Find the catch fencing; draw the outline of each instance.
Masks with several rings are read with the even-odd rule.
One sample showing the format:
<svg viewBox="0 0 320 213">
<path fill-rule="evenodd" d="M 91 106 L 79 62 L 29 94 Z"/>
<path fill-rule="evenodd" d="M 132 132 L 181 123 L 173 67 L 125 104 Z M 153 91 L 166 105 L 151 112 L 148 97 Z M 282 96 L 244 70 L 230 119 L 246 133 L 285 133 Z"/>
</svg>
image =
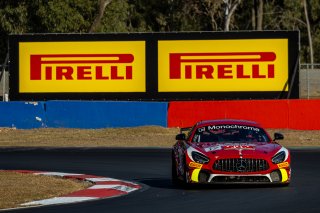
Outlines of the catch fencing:
<svg viewBox="0 0 320 213">
<path fill-rule="evenodd" d="M 305 99 L 318 99 L 320 96 L 320 64 L 302 64 L 301 63 L 299 75 L 300 73 L 300 98 Z"/>
</svg>

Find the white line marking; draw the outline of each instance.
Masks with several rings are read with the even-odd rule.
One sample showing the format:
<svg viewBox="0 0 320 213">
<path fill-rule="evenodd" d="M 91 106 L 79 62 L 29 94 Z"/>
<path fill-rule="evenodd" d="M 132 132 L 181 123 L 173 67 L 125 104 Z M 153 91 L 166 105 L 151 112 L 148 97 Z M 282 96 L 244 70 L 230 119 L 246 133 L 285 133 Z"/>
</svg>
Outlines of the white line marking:
<svg viewBox="0 0 320 213">
<path fill-rule="evenodd" d="M 116 184 L 118 185 L 95 185 L 89 188 L 88 189 L 88 190 L 93 189 L 113 189 L 121 191 L 128 193 L 139 189 L 131 187 L 124 185 L 120 185 Z"/>
<path fill-rule="evenodd" d="M 46 205 L 59 204 L 70 203 L 79 202 L 96 199 L 96 197 L 55 197 L 53 198 L 36 201 L 29 202 L 27 203 L 21 204 L 21 206 L 41 205 Z"/>
<path fill-rule="evenodd" d="M 84 174 L 76 174 L 70 173 L 54 172 L 37 172 L 33 174 L 37 175 L 41 175 L 52 176 L 61 176 L 59 177 L 68 176 L 79 176 Z"/>
</svg>

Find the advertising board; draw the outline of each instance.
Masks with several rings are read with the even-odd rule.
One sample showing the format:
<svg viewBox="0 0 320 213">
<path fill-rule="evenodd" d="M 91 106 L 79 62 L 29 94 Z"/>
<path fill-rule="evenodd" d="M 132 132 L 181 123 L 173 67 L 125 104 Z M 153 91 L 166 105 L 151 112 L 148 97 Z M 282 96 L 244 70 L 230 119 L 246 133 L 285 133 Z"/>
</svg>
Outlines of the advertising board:
<svg viewBox="0 0 320 213">
<path fill-rule="evenodd" d="M 19 43 L 19 92 L 24 93 L 80 92 L 145 92 L 145 41 L 114 41 L 112 42 L 102 41 L 96 42 L 23 42 Z"/>
<path fill-rule="evenodd" d="M 158 74 L 159 76 L 159 92 L 220 92 L 243 91 L 288 91 L 288 86 L 286 85 L 288 78 L 288 54 L 286 50 L 288 49 L 288 43 L 286 39 L 267 39 L 243 40 L 239 39 L 237 40 L 215 40 L 171 41 L 159 41 L 159 61 L 163 62 L 159 64 Z"/>
<path fill-rule="evenodd" d="M 33 34 L 9 35 L 10 75 L 10 100 L 141 100 L 160 101 L 181 100 L 210 100 L 299 98 L 299 77 L 298 73 L 299 53 L 299 31 L 267 31 L 263 32 L 245 31 L 243 32 L 192 32 L 170 33 L 130 33 L 96 34 Z"/>
</svg>

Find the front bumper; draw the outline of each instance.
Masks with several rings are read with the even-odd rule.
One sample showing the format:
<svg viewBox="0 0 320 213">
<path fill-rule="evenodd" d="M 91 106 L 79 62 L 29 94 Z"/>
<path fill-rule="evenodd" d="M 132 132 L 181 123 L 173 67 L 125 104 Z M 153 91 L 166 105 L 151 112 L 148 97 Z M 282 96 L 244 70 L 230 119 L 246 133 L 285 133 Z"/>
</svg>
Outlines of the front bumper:
<svg viewBox="0 0 320 213">
<path fill-rule="evenodd" d="M 291 169 L 289 168 L 284 169 L 284 168 L 274 170 L 269 173 L 263 174 L 245 174 L 241 173 L 225 174 L 220 174 L 222 173 L 216 174 L 209 171 L 203 170 L 199 169 L 193 169 L 189 170 L 189 182 L 194 183 L 205 183 L 212 184 L 219 183 L 217 184 L 224 183 L 239 183 L 244 184 L 248 183 L 265 184 L 271 183 L 272 184 L 286 184 L 290 183 Z"/>
</svg>

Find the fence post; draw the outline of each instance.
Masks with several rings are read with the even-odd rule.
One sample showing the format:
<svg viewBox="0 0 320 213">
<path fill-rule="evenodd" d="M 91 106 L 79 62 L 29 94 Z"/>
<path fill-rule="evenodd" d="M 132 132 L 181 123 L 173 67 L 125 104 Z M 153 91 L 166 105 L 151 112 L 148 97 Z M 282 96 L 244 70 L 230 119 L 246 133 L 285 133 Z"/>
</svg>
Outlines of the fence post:
<svg viewBox="0 0 320 213">
<path fill-rule="evenodd" d="M 5 60 L 2 66 L 2 70 L 0 71 L 2 71 L 0 77 L 0 82 L 2 77 L 3 79 L 3 83 L 2 94 L 3 100 L 1 101 L 8 101 L 8 98 L 5 90 L 6 88 L 6 69 L 5 69 L 7 64 L 8 64 L 9 57 L 9 53 L 7 53 L 6 56 Z"/>
<path fill-rule="evenodd" d="M 309 77 L 309 64 L 307 64 L 306 69 L 307 67 L 306 72 L 307 86 L 307 99 L 310 99 L 310 87 L 309 82 L 310 84 Z"/>
</svg>

